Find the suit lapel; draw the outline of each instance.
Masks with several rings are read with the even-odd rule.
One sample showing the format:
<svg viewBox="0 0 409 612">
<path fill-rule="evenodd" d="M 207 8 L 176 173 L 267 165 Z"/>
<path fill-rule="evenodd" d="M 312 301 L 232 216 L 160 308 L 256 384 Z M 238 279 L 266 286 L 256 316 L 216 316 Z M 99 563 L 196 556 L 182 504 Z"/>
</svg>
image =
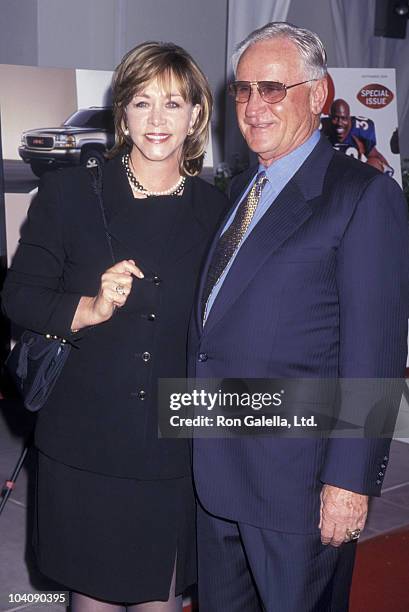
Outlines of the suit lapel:
<svg viewBox="0 0 409 612">
<path fill-rule="evenodd" d="M 205 332 L 210 331 L 218 321 L 222 318 L 244 290 L 269 256 L 282 246 L 310 217 L 314 211 L 310 201 L 322 193 L 325 172 L 334 153 L 332 148 L 325 138 L 321 139 L 313 151 L 295 175 L 284 188 L 242 245 L 228 273 L 211 309 L 205 327 Z M 217 240 L 215 239 L 210 250 L 202 278 L 199 297 L 201 296 L 207 272 Z M 201 326 L 200 313 L 200 300 L 199 298 L 198 311 L 199 330 Z M 221 235 L 219 230 L 217 238 Z"/>
<path fill-rule="evenodd" d="M 257 273 L 267 258 L 283 244 L 312 214 L 312 209 L 303 197 L 296 185 L 289 183 L 265 214 L 242 245 L 224 281 L 223 285 L 216 298 L 206 323 L 206 330 L 209 331 L 225 314 Z"/>
</svg>

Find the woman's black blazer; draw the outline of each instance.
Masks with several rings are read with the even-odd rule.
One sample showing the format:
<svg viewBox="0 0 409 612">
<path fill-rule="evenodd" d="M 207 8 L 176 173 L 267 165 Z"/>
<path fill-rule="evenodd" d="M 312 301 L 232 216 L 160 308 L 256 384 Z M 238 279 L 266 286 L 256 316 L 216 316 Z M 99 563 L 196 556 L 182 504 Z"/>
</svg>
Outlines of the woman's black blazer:
<svg viewBox="0 0 409 612">
<path fill-rule="evenodd" d="M 146 254 L 149 235 L 135 241 L 135 211 L 120 159 L 116 157 L 105 166 L 103 183 L 104 205 L 116 260 L 133 259 L 143 270 L 145 279 L 134 279 L 132 291 L 125 305 L 107 322 L 81 331 L 73 337 L 69 331 L 80 296 L 96 296 L 102 274 L 112 263 L 97 198 L 89 171 L 84 168 L 75 168 L 47 174 L 43 179 L 38 195 L 30 208 L 27 221 L 22 229 L 21 239 L 3 290 L 3 307 L 9 318 L 22 327 L 73 339 L 75 346 L 49 399 L 39 414 L 34 442 L 41 451 L 62 462 L 83 469 L 117 476 L 150 479 L 179 477 L 189 473 L 188 446 L 184 440 L 158 439 L 156 390 L 158 377 L 186 377 L 186 343 L 188 323 L 202 257 L 227 203 L 225 196 L 215 188 L 198 178 L 189 178 L 184 189 L 189 205 L 181 208 L 172 227 L 158 227 L 166 241 L 166 259 Z"/>
</svg>

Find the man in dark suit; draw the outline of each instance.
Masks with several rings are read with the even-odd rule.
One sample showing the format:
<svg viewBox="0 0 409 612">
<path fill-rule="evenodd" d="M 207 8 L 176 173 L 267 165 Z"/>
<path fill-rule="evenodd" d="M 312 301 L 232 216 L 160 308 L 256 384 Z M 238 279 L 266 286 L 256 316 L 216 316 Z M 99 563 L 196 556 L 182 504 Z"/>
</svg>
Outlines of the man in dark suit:
<svg viewBox="0 0 409 612">
<path fill-rule="evenodd" d="M 229 87 L 235 98 L 239 126 L 251 150 L 258 154 L 259 166 L 242 174 L 232 184 L 232 206 L 213 242 L 204 267 L 190 339 L 190 375 L 199 378 L 381 379 L 402 377 L 406 359 L 408 303 L 408 250 L 406 202 L 397 183 L 365 164 L 334 151 L 317 127 L 327 93 L 325 49 L 316 34 L 285 23 L 271 23 L 253 33 L 240 44 L 233 59 L 236 81 Z M 365 523 L 369 496 L 379 495 L 388 459 L 388 438 L 323 438 L 247 437 L 239 439 L 194 439 L 193 462 L 198 501 L 199 595 L 201 612 L 248 612 L 262 609 L 272 612 L 336 612 L 347 610 L 357 538 Z M 373 407 L 350 395 L 341 398 L 340 419 L 356 404 L 369 414 Z"/>
</svg>

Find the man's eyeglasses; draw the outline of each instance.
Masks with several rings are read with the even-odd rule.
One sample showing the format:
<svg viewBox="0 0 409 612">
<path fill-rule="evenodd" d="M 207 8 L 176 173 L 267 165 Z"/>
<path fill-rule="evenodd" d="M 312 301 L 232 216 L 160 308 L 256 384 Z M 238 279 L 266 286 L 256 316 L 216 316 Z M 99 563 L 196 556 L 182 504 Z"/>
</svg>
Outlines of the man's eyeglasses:
<svg viewBox="0 0 409 612">
<path fill-rule="evenodd" d="M 249 101 L 251 95 L 252 87 L 256 86 L 261 98 L 266 102 L 271 104 L 281 102 L 286 96 L 287 90 L 300 85 L 313 81 L 317 81 L 319 79 L 311 79 L 288 86 L 282 83 L 273 81 L 236 81 L 231 83 L 228 88 L 229 93 L 234 97 L 236 102 L 241 103 L 245 103 Z"/>
</svg>

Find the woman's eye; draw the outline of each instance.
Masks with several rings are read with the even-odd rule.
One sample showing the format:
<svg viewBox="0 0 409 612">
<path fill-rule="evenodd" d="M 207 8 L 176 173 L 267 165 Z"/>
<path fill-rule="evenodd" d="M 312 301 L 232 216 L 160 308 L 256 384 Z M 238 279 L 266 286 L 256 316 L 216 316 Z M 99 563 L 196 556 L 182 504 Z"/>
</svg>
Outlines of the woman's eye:
<svg viewBox="0 0 409 612">
<path fill-rule="evenodd" d="M 181 105 L 172 100 L 169 100 L 166 105 L 167 108 L 179 108 L 180 106 Z"/>
<path fill-rule="evenodd" d="M 134 102 L 133 105 L 136 108 L 146 108 L 148 107 L 148 103 L 145 101 L 141 101 L 137 102 Z"/>
</svg>

